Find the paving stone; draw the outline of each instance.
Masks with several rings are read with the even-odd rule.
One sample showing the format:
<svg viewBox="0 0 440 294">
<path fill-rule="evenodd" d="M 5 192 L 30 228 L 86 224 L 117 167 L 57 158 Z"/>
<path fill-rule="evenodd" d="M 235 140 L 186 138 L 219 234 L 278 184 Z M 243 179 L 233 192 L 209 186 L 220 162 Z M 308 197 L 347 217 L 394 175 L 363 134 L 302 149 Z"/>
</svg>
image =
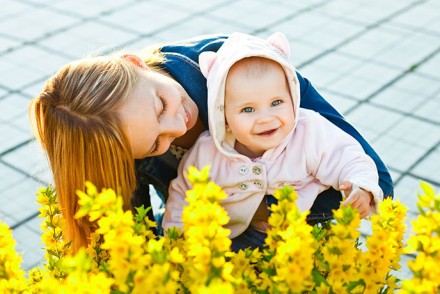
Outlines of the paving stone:
<svg viewBox="0 0 440 294">
<path fill-rule="evenodd" d="M 433 184 L 436 190 L 440 190 L 440 179 L 438 171 L 440 164 L 440 119 L 438 113 L 440 102 L 440 1 L 388 0 L 352 1 L 342 0 L 324 1 L 256 0 L 232 1 L 228 0 L 148 1 L 119 0 L 99 1 L 3 0 L 0 12 L 0 138 L 0 219 L 13 226 L 18 250 L 23 253 L 23 266 L 27 269 L 39 264 L 44 255 L 40 241 L 39 217 L 34 217 L 39 206 L 34 201 L 37 187 L 52 183 L 53 179 L 45 157 L 37 143 L 33 140 L 27 114 L 27 102 L 42 90 L 45 80 L 65 63 L 91 52 L 104 52 L 116 47 L 124 47 L 136 51 L 153 43 L 171 41 L 203 34 L 241 32 L 252 33 L 264 38 L 279 30 L 288 36 L 292 51 L 292 62 L 326 99 L 348 119 L 373 146 L 390 169 L 395 185 L 395 197 L 408 207 L 408 228 L 405 238 L 412 232 L 411 221 L 417 217 L 417 192 L 421 178 Z M 403 256 L 401 270 L 396 274 L 401 278 L 409 278 L 411 274 L 406 264 L 413 256 Z M 368 222 L 363 221 L 361 230 L 365 235 L 369 234 Z M 160 207 L 160 201 L 155 196 L 156 207 Z"/>
<path fill-rule="evenodd" d="M 373 142 L 373 143 L 380 139 L 380 137 L 386 137 L 383 135 L 396 124 L 405 117 L 402 114 L 393 112 L 379 107 L 368 104 L 365 104 L 357 108 L 348 114 L 347 117 L 348 121 L 358 129 L 362 134 L 366 133 L 370 133 L 369 140 Z"/>
<path fill-rule="evenodd" d="M 168 4 L 155 1 L 148 1 L 146 2 L 133 2 L 133 4 L 125 8 L 104 16 L 99 19 L 113 25 L 118 28 L 125 29 L 129 32 L 141 34 L 147 34 L 155 32 L 157 30 L 173 26 L 178 26 L 179 22 L 190 16 L 180 9 L 172 6 L 170 8 Z M 162 12 L 166 10 L 166 15 Z"/>
<path fill-rule="evenodd" d="M 22 255 L 23 262 L 22 263 L 22 268 L 28 270 L 41 264 L 44 256 L 44 252 L 41 248 L 44 246 L 41 243 L 41 233 L 38 233 L 34 230 L 37 228 L 31 228 L 27 225 L 23 225 L 14 230 L 13 231 L 13 235 L 16 240 L 22 240 L 22 242 L 18 242 L 16 248 L 17 252 Z M 33 227 L 37 226 L 36 224 L 32 224 Z"/>
<path fill-rule="evenodd" d="M 34 177 L 38 182 L 44 183 L 45 186 L 53 182 L 53 178 L 49 168 L 49 166 L 47 158 L 39 144 L 34 139 L 28 143 L 5 155 L 0 159 L 8 164 L 17 168 L 22 171 L 25 171 L 30 177 Z"/>
<path fill-rule="evenodd" d="M 44 79 L 58 70 L 61 66 L 70 60 L 57 55 L 35 46 L 27 45 L 11 52 L 9 52 L 1 56 L 0 63 L 0 84 L 12 90 L 18 90 L 22 87 Z"/>
<path fill-rule="evenodd" d="M 424 63 L 419 65 L 415 70 L 415 72 L 430 76 L 438 81 L 440 81 L 440 69 L 439 71 L 440 65 L 440 54 L 437 53 L 437 54 L 432 57 L 429 59 Z"/>
<path fill-rule="evenodd" d="M 215 19 L 205 14 L 201 15 L 196 15 L 193 17 L 182 22 L 179 26 L 175 27 L 175 26 L 166 27 L 154 35 L 161 39 L 166 41 L 170 41 L 183 38 L 191 38 L 200 35 L 204 35 L 216 33 L 231 33 L 236 31 L 249 32 L 251 28 L 238 27 L 235 25 L 220 19 Z"/>
<path fill-rule="evenodd" d="M 105 6 L 103 1 L 75 0 L 77 1 L 54 1 L 48 0 L 47 4 L 51 7 L 70 14 L 77 15 L 82 18 L 87 17 L 87 18 L 98 17 L 103 14 L 106 14 L 116 10 L 121 9 L 133 3 L 129 0 L 109 1 L 105 1 Z M 88 9 L 84 9 L 85 6 Z"/>
<path fill-rule="evenodd" d="M 373 97 L 371 101 L 375 104 L 379 104 L 396 110 L 399 110 L 404 113 L 412 114 L 423 113 L 423 111 L 419 111 L 420 108 L 425 108 L 426 104 L 430 102 L 435 94 L 440 92 L 440 83 L 433 78 L 415 73 L 411 73 L 406 75 Z M 439 115 L 432 115 L 432 119 L 436 119 Z"/>
<path fill-rule="evenodd" d="M 4 0 L 3 2 L 2 0 L 2 9 L 0 12 L 0 23 L 10 18 L 15 16 L 20 13 L 29 9 L 29 5 L 24 4 L 19 1 L 8 0 Z"/>
<path fill-rule="evenodd" d="M 211 10 L 207 12 L 208 15 L 222 21 L 237 25 L 251 28 L 254 32 L 274 24 L 278 23 L 283 19 L 288 17 L 295 13 L 293 11 L 277 5 L 267 5 L 267 2 L 261 1 L 244 0 L 242 1 L 236 1 L 230 2 L 230 4 L 226 6 L 224 5 L 216 9 Z M 242 12 L 246 11 L 246 13 Z"/>
<path fill-rule="evenodd" d="M 319 93 L 324 97 L 325 97 L 328 102 L 336 109 L 342 114 L 343 114 L 357 104 L 357 101 L 337 94 L 330 91 L 324 90 L 319 90 L 318 88 Z"/>
<path fill-rule="evenodd" d="M 434 33 L 440 33 L 440 23 L 439 14 L 440 6 L 438 1 L 428 1 L 422 5 L 417 5 L 411 9 L 407 10 L 406 12 L 399 15 L 392 19 L 392 23 L 403 24 L 411 28 L 418 28 Z"/>
<path fill-rule="evenodd" d="M 7 96 L 9 92 L 7 90 L 0 88 L 0 102 Z"/>
<path fill-rule="evenodd" d="M 11 38 L 0 36 L 0 53 L 3 53 L 8 51 L 15 47 L 17 47 L 22 44 L 21 42 L 14 40 Z M 0 23 L 1 25 L 1 21 Z"/>
<path fill-rule="evenodd" d="M 354 97 L 359 100 L 364 100 L 383 88 L 402 73 L 399 70 L 370 62 L 365 62 L 356 67 L 330 82 L 326 87 L 340 93 Z M 376 74 L 379 72 L 381 73 L 380 75 Z"/>
<path fill-rule="evenodd" d="M 114 27 L 96 22 L 85 22 L 69 30 L 59 34 L 54 35 L 53 37 L 47 38 L 40 42 L 40 44 L 46 47 L 51 48 L 69 55 L 76 59 L 89 55 L 93 55 L 93 52 L 113 51 L 121 48 L 121 44 L 135 38 L 136 34 L 129 33 Z"/>
<path fill-rule="evenodd" d="M 426 179 L 436 183 L 440 183 L 440 174 L 439 170 L 440 156 L 440 146 L 437 146 L 437 148 L 433 149 L 431 153 L 427 154 L 427 156 L 420 161 L 411 171 L 411 173 L 418 177 Z"/>
<path fill-rule="evenodd" d="M 349 56 L 345 54 L 335 53 L 336 54 L 327 55 L 320 58 L 311 62 L 301 69 L 301 73 L 312 81 L 314 85 L 318 85 L 327 89 L 331 89 L 334 81 L 339 80 L 345 77 L 347 73 L 351 72 L 362 64 L 362 60 L 356 57 Z M 338 90 L 337 88 L 336 92 L 343 92 Z"/>
<path fill-rule="evenodd" d="M 28 133 L 18 128 L 7 123 L 2 122 L 2 124 L 0 124 L 0 136 L 2 139 L 0 142 L 0 154 L 7 152 L 11 150 L 16 146 L 25 143 L 28 139 L 29 141 L 29 137 Z"/>
<path fill-rule="evenodd" d="M 26 116 L 27 114 L 29 102 L 26 98 L 21 95 L 15 94 L 11 94 L 0 100 L 0 122 L 6 122 L 19 116 Z"/>
<path fill-rule="evenodd" d="M 4 35 L 16 38 L 21 40 L 28 41 L 34 40 L 63 29 L 72 25 L 78 22 L 78 19 L 61 13 L 54 12 L 48 9 L 45 9 L 44 6 L 40 7 L 37 7 L 33 5 L 29 5 L 27 9 L 23 10 L 18 14 L 1 22 L 0 31 Z"/>
<path fill-rule="evenodd" d="M 45 186 L 31 178 L 27 177 L 22 180 L 3 189 L 1 198 L 2 206 L 1 208 L 0 219 L 3 219 L 3 216 L 7 216 L 11 219 L 7 224 L 11 226 L 15 226 L 27 219 L 35 215 L 38 211 L 39 205 L 36 201 L 36 197 L 35 193 L 39 190 L 37 189 Z"/>
</svg>

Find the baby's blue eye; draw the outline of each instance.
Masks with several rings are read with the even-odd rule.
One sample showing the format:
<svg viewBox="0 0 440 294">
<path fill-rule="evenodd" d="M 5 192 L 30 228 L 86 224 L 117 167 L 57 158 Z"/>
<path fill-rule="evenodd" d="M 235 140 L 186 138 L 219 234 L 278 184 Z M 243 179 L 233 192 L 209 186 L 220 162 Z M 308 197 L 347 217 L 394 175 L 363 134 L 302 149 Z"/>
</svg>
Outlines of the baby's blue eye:
<svg viewBox="0 0 440 294">
<path fill-rule="evenodd" d="M 247 113 L 254 112 L 254 109 L 251 107 L 246 107 L 242 109 L 241 112 L 246 112 Z"/>
<path fill-rule="evenodd" d="M 271 105 L 272 106 L 277 106 L 281 104 L 283 102 L 280 100 L 276 100 L 272 102 Z"/>
</svg>

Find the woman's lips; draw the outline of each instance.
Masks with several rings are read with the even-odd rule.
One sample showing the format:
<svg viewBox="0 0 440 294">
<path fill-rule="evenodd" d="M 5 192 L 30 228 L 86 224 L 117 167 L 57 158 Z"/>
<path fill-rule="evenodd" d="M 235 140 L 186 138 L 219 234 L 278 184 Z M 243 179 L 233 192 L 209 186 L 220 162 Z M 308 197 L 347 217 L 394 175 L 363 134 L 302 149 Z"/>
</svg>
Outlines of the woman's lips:
<svg viewBox="0 0 440 294">
<path fill-rule="evenodd" d="M 190 112 L 185 108 L 187 107 L 183 107 L 185 111 L 185 123 L 187 128 L 189 128 L 191 120 L 191 116 Z"/>
</svg>

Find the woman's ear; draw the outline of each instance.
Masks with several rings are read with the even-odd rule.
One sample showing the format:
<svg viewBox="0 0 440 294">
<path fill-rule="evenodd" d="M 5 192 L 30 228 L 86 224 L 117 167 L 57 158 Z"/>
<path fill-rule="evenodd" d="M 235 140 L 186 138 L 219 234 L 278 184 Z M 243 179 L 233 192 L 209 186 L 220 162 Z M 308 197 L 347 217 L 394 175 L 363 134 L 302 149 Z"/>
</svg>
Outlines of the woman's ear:
<svg viewBox="0 0 440 294">
<path fill-rule="evenodd" d="M 144 69 L 146 69 L 148 68 L 145 63 L 139 56 L 132 54 L 125 54 L 121 56 L 123 57 L 122 58 L 128 61 L 137 67 Z"/>
<path fill-rule="evenodd" d="M 210 51 L 205 51 L 207 52 L 202 52 L 199 56 L 199 63 L 200 69 L 203 75 L 207 78 L 210 71 L 217 57 L 217 53 Z"/>
<path fill-rule="evenodd" d="M 282 54 L 286 56 L 288 59 L 290 56 L 290 47 L 289 42 L 287 38 L 284 34 L 280 32 L 277 32 L 273 34 L 267 39 L 268 43 L 280 50 Z"/>
</svg>

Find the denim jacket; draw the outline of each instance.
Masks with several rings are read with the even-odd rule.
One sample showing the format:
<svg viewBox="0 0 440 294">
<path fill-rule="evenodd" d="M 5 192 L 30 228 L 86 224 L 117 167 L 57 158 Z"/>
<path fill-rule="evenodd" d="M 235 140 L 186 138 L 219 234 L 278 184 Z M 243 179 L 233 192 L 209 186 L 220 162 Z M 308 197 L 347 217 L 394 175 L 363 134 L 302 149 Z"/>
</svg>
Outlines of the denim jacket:
<svg viewBox="0 0 440 294">
<path fill-rule="evenodd" d="M 166 59 L 163 68 L 178 82 L 183 86 L 189 95 L 196 103 L 199 109 L 199 115 L 206 129 L 208 129 L 207 93 L 206 80 L 200 71 L 198 63 L 198 57 L 201 52 L 208 51 L 217 51 L 228 36 L 222 35 L 209 35 L 164 45 L 161 50 Z M 316 90 L 309 81 L 297 72 L 300 85 L 301 102 L 299 107 L 310 109 L 318 112 L 335 125 L 353 137 L 360 143 L 367 154 L 375 161 L 379 174 L 379 185 L 384 193 L 384 197 L 393 197 L 393 183 L 390 175 L 385 165 L 374 150 L 355 128 L 346 121 L 344 117 L 333 108 Z M 151 205 L 149 194 L 149 184 L 154 186 L 159 196 L 166 202 L 168 191 L 168 187 L 171 180 L 177 176 L 177 168 L 179 163 L 169 151 L 160 156 L 151 157 L 136 161 L 136 168 L 138 183 L 138 188 L 134 196 L 132 204 L 138 206 L 143 204 L 147 207 Z M 319 195 L 314 204 L 308 217 L 310 222 L 323 221 L 331 218 L 332 214 L 331 210 L 338 208 L 342 198 L 340 192 L 330 188 Z M 269 206 L 277 200 L 273 197 L 266 197 Z"/>
</svg>

